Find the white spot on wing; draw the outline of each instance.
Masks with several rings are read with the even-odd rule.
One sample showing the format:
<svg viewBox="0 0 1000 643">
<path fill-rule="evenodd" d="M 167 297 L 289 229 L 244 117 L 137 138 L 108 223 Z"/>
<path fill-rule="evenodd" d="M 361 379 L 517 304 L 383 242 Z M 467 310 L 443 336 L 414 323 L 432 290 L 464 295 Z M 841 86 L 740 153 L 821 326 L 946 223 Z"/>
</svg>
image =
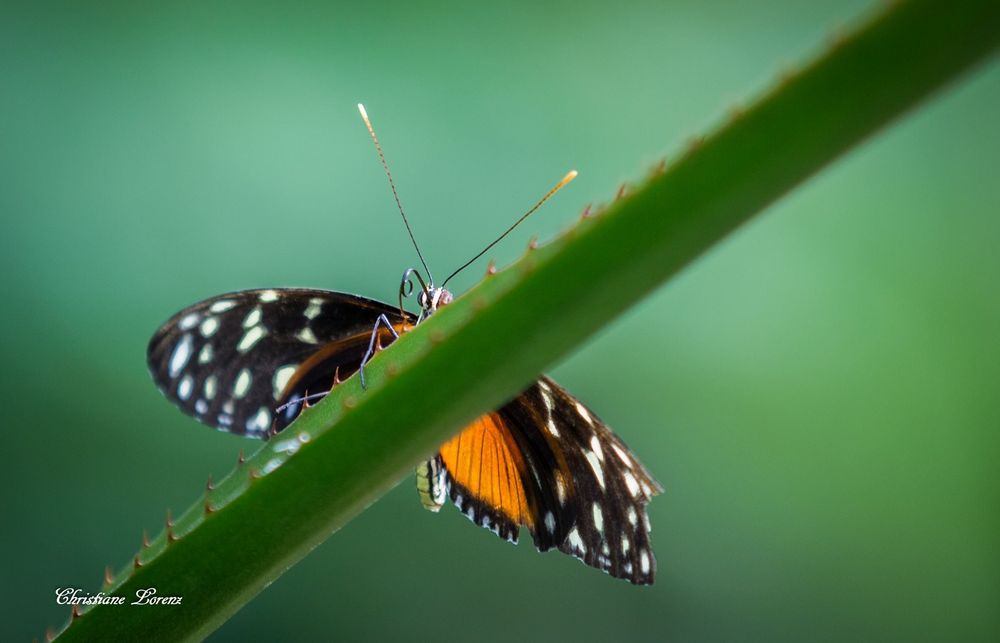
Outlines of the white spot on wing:
<svg viewBox="0 0 1000 643">
<path fill-rule="evenodd" d="M 544 521 L 546 527 L 550 533 L 554 533 L 556 524 L 554 514 L 550 511 L 548 511 L 545 516 Z"/>
<path fill-rule="evenodd" d="M 600 506 L 595 502 L 592 506 L 593 518 L 595 527 L 598 532 L 603 534 L 603 515 Z"/>
<path fill-rule="evenodd" d="M 556 486 L 557 496 L 559 501 L 561 505 L 565 504 L 566 492 L 564 483 L 562 479 L 562 476 L 557 470 L 556 475 Z"/>
<path fill-rule="evenodd" d="M 546 426 L 549 432 L 556 438 L 560 437 L 560 434 L 553 420 L 550 416 L 547 422 Z"/>
<path fill-rule="evenodd" d="M 188 330 L 194 327 L 198 322 L 201 316 L 197 313 L 190 313 L 181 319 L 178 324 L 179 329 L 184 330 Z"/>
<path fill-rule="evenodd" d="M 627 535 L 622 535 L 622 554 L 627 555 L 629 551 L 630 546 L 630 542 Z"/>
<path fill-rule="evenodd" d="M 247 431 L 251 433 L 262 432 L 267 429 L 270 423 L 270 411 L 265 407 L 260 407 L 255 415 L 247 420 L 246 425 Z"/>
<path fill-rule="evenodd" d="M 318 340 L 310 327 L 306 326 L 301 330 L 297 333 L 296 338 L 303 342 L 313 344 L 317 344 Z"/>
<path fill-rule="evenodd" d="M 236 306 L 236 302 L 232 300 L 220 300 L 213 303 L 209 308 L 210 312 L 215 313 L 221 313 L 226 311 Z"/>
<path fill-rule="evenodd" d="M 593 451 L 601 462 L 605 461 L 604 460 L 604 456 L 600 441 L 596 434 L 591 437 L 590 442 L 591 447 Z"/>
<path fill-rule="evenodd" d="M 550 391 L 547 386 L 541 388 L 545 384 L 540 382 L 541 395 L 544 404 L 546 408 L 549 413 L 553 410 L 554 406 Z"/>
<path fill-rule="evenodd" d="M 633 527 L 637 525 L 637 516 L 636 511 L 634 507 L 629 507 L 627 517 L 629 522 Z"/>
<path fill-rule="evenodd" d="M 575 404 L 577 411 L 582 418 L 589 424 L 593 425 L 593 419 L 588 411 L 578 400 Z"/>
<path fill-rule="evenodd" d="M 248 329 L 241 339 L 237 346 L 237 350 L 242 353 L 246 352 L 251 348 L 266 334 L 263 328 L 258 325 Z"/>
<path fill-rule="evenodd" d="M 205 364 L 211 361 L 213 354 L 212 344 L 205 344 L 199 352 L 198 361 L 201 364 Z"/>
<path fill-rule="evenodd" d="M 629 471 L 624 471 L 622 475 L 625 483 L 630 493 L 633 497 L 638 496 L 640 489 L 639 485 L 632 473 Z"/>
<path fill-rule="evenodd" d="M 219 328 L 219 323 L 217 318 L 209 316 L 203 320 L 200 327 L 200 331 L 203 337 L 208 338 L 212 336 Z"/>
<path fill-rule="evenodd" d="M 261 292 L 259 296 L 259 300 L 264 303 L 270 303 L 276 301 L 279 297 L 278 293 L 274 289 L 269 289 Z"/>
<path fill-rule="evenodd" d="M 248 368 L 243 368 L 239 373 L 234 383 L 233 390 L 233 394 L 236 399 L 243 398 L 248 393 L 252 380 L 252 376 Z"/>
<path fill-rule="evenodd" d="M 198 399 L 195 404 L 195 409 L 197 414 L 202 415 L 207 412 L 208 408 L 207 402 L 203 399 Z"/>
<path fill-rule="evenodd" d="M 605 485 L 603 471 L 599 460 L 593 451 L 587 451 L 585 454 L 586 458 L 592 469 L 596 477 L 601 488 L 604 489 Z"/>
<path fill-rule="evenodd" d="M 180 382 L 177 389 L 177 394 L 180 399 L 185 401 L 190 397 L 193 387 L 193 378 L 189 375 L 185 375 Z"/>
<path fill-rule="evenodd" d="M 582 539 L 577 528 L 574 526 L 568 535 L 568 542 L 573 550 L 581 553 L 585 553 L 586 549 Z"/>
<path fill-rule="evenodd" d="M 174 349 L 169 362 L 169 374 L 171 378 L 176 377 L 185 366 L 190 358 L 192 347 L 192 338 L 190 334 L 185 334 L 177 344 Z"/>
<path fill-rule="evenodd" d="M 204 385 L 204 391 L 205 397 L 209 400 L 214 399 L 216 393 L 217 387 L 217 377 L 213 374 L 206 378 Z"/>
<path fill-rule="evenodd" d="M 612 443 L 612 447 L 615 452 L 619 458 L 627 467 L 631 468 L 633 464 L 632 460 L 626 452 L 616 444 Z"/>
<path fill-rule="evenodd" d="M 303 314 L 306 318 L 311 320 L 316 318 L 320 314 L 322 306 L 324 302 L 321 298 L 311 298 L 309 303 Z"/>
<path fill-rule="evenodd" d="M 279 399 L 287 384 L 298 366 L 292 363 L 291 365 L 285 365 L 277 369 L 273 377 L 272 386 L 273 384 L 273 396 L 275 400 Z"/>
<path fill-rule="evenodd" d="M 650 559 L 649 555 L 647 551 L 643 550 L 640 556 L 640 569 L 643 574 L 648 574 L 650 570 Z"/>
<path fill-rule="evenodd" d="M 243 328 L 250 328 L 255 326 L 259 324 L 261 317 L 261 309 L 258 305 L 246 316 L 243 322 Z"/>
</svg>

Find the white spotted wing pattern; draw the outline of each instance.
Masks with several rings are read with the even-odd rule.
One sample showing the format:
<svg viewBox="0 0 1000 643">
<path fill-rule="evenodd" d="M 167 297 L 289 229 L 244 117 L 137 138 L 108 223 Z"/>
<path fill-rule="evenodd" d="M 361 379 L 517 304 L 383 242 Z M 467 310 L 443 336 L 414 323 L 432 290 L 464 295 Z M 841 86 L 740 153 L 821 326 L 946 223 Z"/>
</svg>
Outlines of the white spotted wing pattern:
<svg viewBox="0 0 1000 643">
<path fill-rule="evenodd" d="M 227 293 L 196 304 L 177 313 L 155 333 L 148 346 L 147 361 L 158 388 L 184 412 L 209 425 L 228 432 L 261 438 L 285 428 L 299 413 L 302 404 L 291 404 L 278 416 L 275 411 L 286 402 L 329 390 L 336 374 L 344 378 L 356 371 L 370 338 L 374 320 L 382 313 L 395 324 L 402 322 L 398 309 L 369 299 L 330 291 L 307 289 L 262 289 Z"/>
</svg>

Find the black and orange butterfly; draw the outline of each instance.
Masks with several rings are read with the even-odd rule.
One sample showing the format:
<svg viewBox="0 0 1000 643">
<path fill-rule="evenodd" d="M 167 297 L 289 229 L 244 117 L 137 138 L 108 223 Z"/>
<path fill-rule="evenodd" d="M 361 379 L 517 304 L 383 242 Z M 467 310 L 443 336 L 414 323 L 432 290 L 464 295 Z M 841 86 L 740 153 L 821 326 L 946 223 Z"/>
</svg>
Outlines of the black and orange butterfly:
<svg viewBox="0 0 1000 643">
<path fill-rule="evenodd" d="M 662 489 L 616 435 L 594 413 L 548 377 L 543 376 L 505 405 L 478 418 L 417 469 L 417 487 L 424 507 L 436 512 L 448 498 L 471 520 L 516 544 L 521 526 L 528 528 L 539 551 L 556 548 L 608 573 L 636 584 L 652 584 L 655 570 L 646 505 Z M 359 371 L 364 384 L 364 365 L 374 351 L 452 300 L 445 287 L 435 287 L 418 248 L 428 281 L 412 268 L 404 274 L 399 301 L 413 289 L 411 275 L 419 281 L 419 315 L 367 298 L 324 290 L 283 288 L 250 290 L 218 295 L 178 312 L 155 333 L 148 346 L 148 364 L 159 389 L 184 412 L 209 425 L 231 433 L 265 439 L 285 429 L 310 403 L 326 394 L 339 381 Z M 363 107 L 358 105 L 384 166 L 385 159 Z M 514 225 L 522 221 L 576 174 L 572 173 Z"/>
</svg>

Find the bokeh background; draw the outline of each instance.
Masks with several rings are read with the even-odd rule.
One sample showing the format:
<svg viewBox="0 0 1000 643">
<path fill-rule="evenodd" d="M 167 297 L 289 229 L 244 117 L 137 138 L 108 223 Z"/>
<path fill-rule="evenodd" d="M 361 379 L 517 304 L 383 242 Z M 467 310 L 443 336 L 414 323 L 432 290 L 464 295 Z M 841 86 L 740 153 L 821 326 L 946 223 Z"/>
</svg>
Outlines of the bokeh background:
<svg viewBox="0 0 1000 643">
<path fill-rule="evenodd" d="M 4 3 L 0 11 L 0 326 L 3 463 L 0 467 L 0 640 L 25 640 L 66 619 L 52 592 L 59 585 L 97 591 L 105 564 L 122 565 L 137 549 L 143 527 L 158 531 L 167 506 L 179 510 L 193 502 L 209 473 L 221 477 L 251 442 L 205 429 L 164 402 L 145 371 L 144 350 L 150 334 L 173 312 L 207 296 L 238 288 L 284 285 L 326 287 L 389 300 L 414 256 L 354 104 L 365 101 L 382 139 L 405 204 L 431 265 L 443 274 L 472 255 L 573 166 L 581 177 L 491 255 L 502 265 L 517 256 L 532 235 L 547 239 L 571 223 L 584 203 L 608 200 L 618 187 L 720 120 L 732 105 L 763 90 L 782 70 L 819 50 L 834 31 L 872 9 L 868 2 L 656 2 L 629 3 L 329 3 L 147 6 L 133 3 Z M 411 482 L 402 484 L 293 568 L 213 635 L 212 640 L 338 639 L 345 640 L 994 640 L 1000 632 L 1000 483 L 1000 337 L 1000 181 L 1000 68 L 985 66 L 820 174 L 731 237 L 551 371 L 617 430 L 668 490 L 650 506 L 660 573 L 654 588 L 632 588 L 562 555 L 507 545 L 448 508 L 436 516 L 422 510 Z M 458 279 L 459 292 L 479 279 L 481 264 Z"/>
</svg>

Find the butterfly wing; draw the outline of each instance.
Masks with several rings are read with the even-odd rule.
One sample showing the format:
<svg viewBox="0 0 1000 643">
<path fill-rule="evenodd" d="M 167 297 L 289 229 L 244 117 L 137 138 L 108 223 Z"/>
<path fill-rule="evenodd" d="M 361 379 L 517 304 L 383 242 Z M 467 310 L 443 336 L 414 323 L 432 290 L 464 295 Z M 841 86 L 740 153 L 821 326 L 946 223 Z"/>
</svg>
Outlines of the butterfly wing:
<svg viewBox="0 0 1000 643">
<path fill-rule="evenodd" d="M 345 377 L 356 371 L 367 347 L 376 319 L 383 313 L 395 327 L 404 324 L 398 309 L 373 300 L 337 292 L 309 289 L 260 289 L 228 293 L 202 301 L 177 313 L 156 332 L 148 345 L 147 360 L 152 376 L 163 394 L 185 412 L 204 423 L 224 431 L 261 438 L 285 428 L 301 410 L 301 403 L 290 404 L 279 414 L 275 411 L 289 400 L 297 400 L 313 392 L 325 392 L 331 388 L 335 374 Z"/>
<path fill-rule="evenodd" d="M 445 472 L 445 483 L 453 503 L 473 521 L 516 543 L 519 525 L 527 526 L 539 551 L 556 548 L 606 572 L 636 584 L 652 584 L 655 573 L 655 560 L 650 544 L 646 503 L 663 490 L 620 440 L 599 418 L 551 379 L 545 376 L 497 411 L 482 416 L 438 450 L 437 461 Z"/>
<path fill-rule="evenodd" d="M 526 463 L 521 450 L 500 412 L 491 412 L 479 418 L 440 448 L 437 458 L 444 473 L 444 484 L 454 504 L 471 520 L 511 542 L 517 543 L 520 524 L 533 525 L 533 516 L 530 493 L 523 480 Z"/>
</svg>

